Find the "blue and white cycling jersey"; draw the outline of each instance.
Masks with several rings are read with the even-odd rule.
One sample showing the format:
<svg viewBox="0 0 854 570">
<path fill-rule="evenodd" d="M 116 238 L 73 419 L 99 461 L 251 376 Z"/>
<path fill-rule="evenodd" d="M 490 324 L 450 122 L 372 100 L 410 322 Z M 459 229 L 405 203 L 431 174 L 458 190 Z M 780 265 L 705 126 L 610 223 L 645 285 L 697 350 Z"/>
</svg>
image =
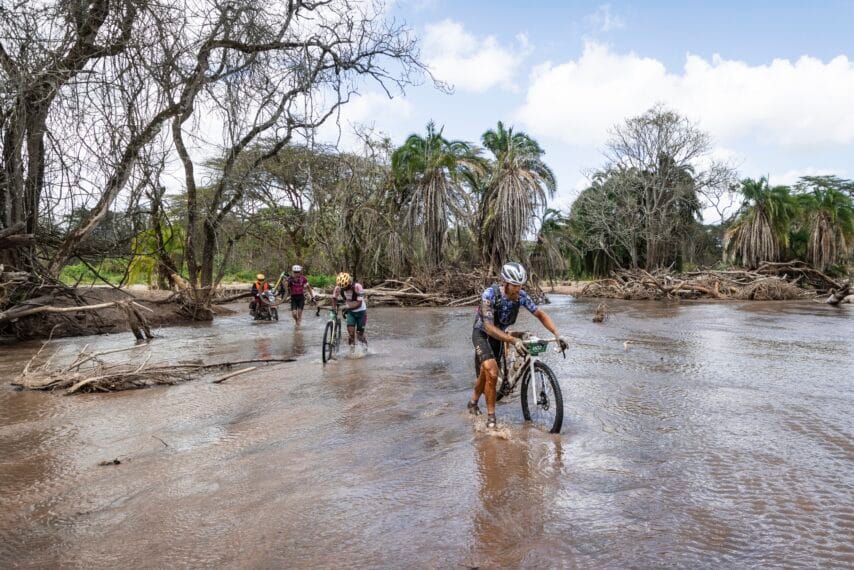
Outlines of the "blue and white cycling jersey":
<svg viewBox="0 0 854 570">
<path fill-rule="evenodd" d="M 519 307 L 523 306 L 532 314 L 538 310 L 538 306 L 525 291 L 521 289 L 518 301 L 513 301 L 506 297 L 499 287 L 493 285 L 483 292 L 474 325 L 475 329 L 483 330 L 484 320 L 490 322 L 502 330 L 514 324 L 518 315 Z"/>
</svg>

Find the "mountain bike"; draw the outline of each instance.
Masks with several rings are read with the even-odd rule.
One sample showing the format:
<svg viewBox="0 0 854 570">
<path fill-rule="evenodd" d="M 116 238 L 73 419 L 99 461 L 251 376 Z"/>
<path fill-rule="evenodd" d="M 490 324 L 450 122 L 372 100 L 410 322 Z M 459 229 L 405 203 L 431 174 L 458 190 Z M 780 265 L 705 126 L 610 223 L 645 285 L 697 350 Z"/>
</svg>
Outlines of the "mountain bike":
<svg viewBox="0 0 854 570">
<path fill-rule="evenodd" d="M 338 313 L 337 309 L 329 309 L 329 319 L 324 330 L 322 350 L 322 358 L 324 364 L 337 356 L 340 347 L 341 333 L 341 318 Z"/>
<path fill-rule="evenodd" d="M 559 433 L 562 425 L 563 417 L 563 402 L 561 388 L 556 376 L 550 367 L 540 360 L 550 343 L 558 343 L 558 338 L 541 339 L 527 333 L 513 332 L 512 335 L 522 339 L 528 354 L 519 354 L 512 345 L 505 346 L 499 365 L 499 375 L 496 391 L 497 401 L 513 392 L 517 385 L 520 385 L 521 403 L 524 419 L 533 423 L 539 428 L 552 433 Z M 530 382 L 533 375 L 534 381 Z"/>
</svg>

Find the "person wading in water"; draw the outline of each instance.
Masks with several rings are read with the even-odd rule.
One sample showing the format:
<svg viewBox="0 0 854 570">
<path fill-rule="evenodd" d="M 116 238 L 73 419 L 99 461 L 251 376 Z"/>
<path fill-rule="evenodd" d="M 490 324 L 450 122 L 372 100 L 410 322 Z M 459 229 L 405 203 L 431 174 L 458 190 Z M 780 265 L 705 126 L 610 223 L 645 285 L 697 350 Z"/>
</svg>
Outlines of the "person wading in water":
<svg viewBox="0 0 854 570">
<path fill-rule="evenodd" d="M 541 322 L 558 340 L 561 350 L 568 348 L 568 342 L 559 334 L 551 318 L 541 309 L 534 302 L 522 287 L 527 280 L 526 270 L 521 264 L 512 262 L 504 264 L 500 273 L 500 285 L 496 283 L 484 290 L 475 320 L 471 338 L 475 349 L 475 361 L 477 378 L 472 396 L 467 406 L 470 413 L 474 415 L 482 414 L 478 405 L 481 395 L 485 393 L 487 409 L 487 428 L 496 428 L 495 410 L 498 369 L 497 359 L 501 357 L 504 343 L 513 344 L 518 352 L 525 354 L 526 349 L 522 340 L 505 332 L 507 328 L 515 323 L 522 305 Z"/>
</svg>

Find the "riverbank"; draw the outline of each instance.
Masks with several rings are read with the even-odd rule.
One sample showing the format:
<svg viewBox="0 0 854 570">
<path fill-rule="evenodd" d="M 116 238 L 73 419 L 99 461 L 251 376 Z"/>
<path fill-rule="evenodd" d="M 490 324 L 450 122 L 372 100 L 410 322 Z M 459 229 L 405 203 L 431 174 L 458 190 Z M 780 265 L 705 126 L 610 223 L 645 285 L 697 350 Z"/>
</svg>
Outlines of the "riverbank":
<svg viewBox="0 0 854 570">
<path fill-rule="evenodd" d="M 142 286 L 135 286 L 121 289 L 105 286 L 76 287 L 67 294 L 34 299 L 26 304 L 35 307 L 46 305 L 69 311 L 44 313 L 26 316 L 4 325 L 4 333 L 0 338 L 0 343 L 6 344 L 17 341 L 126 332 L 132 331 L 124 304 L 133 303 L 137 313 L 143 317 L 149 327 L 185 325 L 193 322 L 174 299 L 171 291 L 155 290 Z M 233 313 L 230 309 L 214 306 L 213 313 L 222 315 Z M 106 305 L 110 305 L 87 311 L 74 311 L 74 307 Z"/>
<path fill-rule="evenodd" d="M 620 273 L 609 279 L 594 281 L 590 280 L 543 282 L 541 290 L 535 291 L 540 299 L 550 294 L 595 298 L 634 300 L 747 300 L 751 301 L 820 299 L 819 295 L 839 284 L 820 274 L 808 273 L 802 268 L 800 273 L 785 274 L 781 277 L 738 271 L 719 271 L 680 275 L 674 274 Z M 27 305 L 38 307 L 46 304 L 68 312 L 31 315 L 5 324 L 0 335 L 0 343 L 28 340 L 131 331 L 133 323 L 129 320 L 127 304 L 132 303 L 138 315 L 150 328 L 190 324 L 194 322 L 172 291 L 150 289 L 143 285 L 133 285 L 122 289 L 106 286 L 77 287 L 63 293 L 31 300 Z M 463 286 L 448 277 L 445 288 L 412 280 L 400 281 L 391 280 L 366 290 L 369 306 L 463 306 L 476 304 L 480 299 L 479 287 L 468 283 Z M 238 299 L 248 294 L 251 284 L 238 282 L 221 283 L 211 310 L 214 316 L 234 312 L 217 303 Z M 74 308 L 87 305 L 106 305 L 95 310 L 74 312 Z M 322 303 L 328 303 L 329 293 L 315 290 Z M 852 303 L 854 296 L 843 297 L 842 303 Z M 446 290 L 448 283 L 456 283 L 456 290 Z M 238 303 L 236 311 L 241 312 L 246 306 Z M 802 278 L 806 273 L 812 280 Z"/>
<path fill-rule="evenodd" d="M 544 284 L 543 289 L 546 294 L 552 293 L 564 295 L 570 295 L 576 297 L 580 296 L 585 286 L 593 282 L 591 281 L 579 280 L 581 281 L 568 281 L 556 282 L 553 284 Z"/>
</svg>

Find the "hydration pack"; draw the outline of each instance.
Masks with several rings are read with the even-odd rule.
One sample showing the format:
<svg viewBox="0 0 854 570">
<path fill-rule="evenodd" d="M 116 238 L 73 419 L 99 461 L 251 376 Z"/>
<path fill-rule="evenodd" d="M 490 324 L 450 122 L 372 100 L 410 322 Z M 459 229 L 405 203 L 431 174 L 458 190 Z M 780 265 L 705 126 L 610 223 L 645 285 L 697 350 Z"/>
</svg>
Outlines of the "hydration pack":
<svg viewBox="0 0 854 570">
<path fill-rule="evenodd" d="M 505 325 L 499 321 L 501 305 L 502 303 L 502 294 L 501 289 L 498 283 L 494 283 L 491 285 L 493 292 L 492 306 L 493 310 L 493 322 L 500 328 Z M 509 326 L 515 323 L 518 316 L 519 309 L 521 303 L 517 302 L 513 303 L 511 300 L 512 306 L 509 316 L 509 321 L 506 326 Z"/>
</svg>

